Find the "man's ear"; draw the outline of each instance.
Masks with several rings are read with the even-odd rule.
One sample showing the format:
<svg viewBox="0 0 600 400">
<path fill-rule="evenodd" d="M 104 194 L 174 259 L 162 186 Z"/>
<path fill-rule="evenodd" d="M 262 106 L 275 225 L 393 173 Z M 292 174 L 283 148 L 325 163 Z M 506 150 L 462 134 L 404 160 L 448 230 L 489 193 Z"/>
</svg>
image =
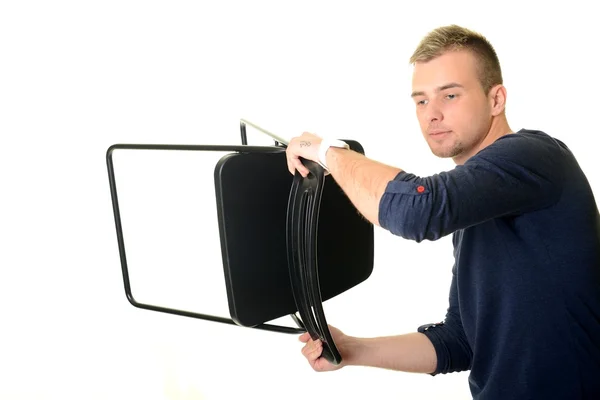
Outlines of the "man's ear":
<svg viewBox="0 0 600 400">
<path fill-rule="evenodd" d="M 503 85 L 499 84 L 494 86 L 490 89 L 488 97 L 489 99 L 492 111 L 492 115 L 495 116 L 500 115 L 505 109 L 507 94 L 506 88 Z"/>
</svg>

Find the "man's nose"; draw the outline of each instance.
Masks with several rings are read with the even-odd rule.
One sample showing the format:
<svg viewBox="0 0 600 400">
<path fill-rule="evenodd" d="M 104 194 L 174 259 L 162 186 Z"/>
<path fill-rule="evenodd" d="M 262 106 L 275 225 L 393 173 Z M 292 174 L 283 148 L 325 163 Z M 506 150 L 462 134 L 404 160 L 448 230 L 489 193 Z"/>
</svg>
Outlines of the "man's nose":
<svg viewBox="0 0 600 400">
<path fill-rule="evenodd" d="M 427 119 L 429 122 L 438 121 L 442 121 L 443 119 L 443 115 L 441 111 L 441 110 L 436 103 L 432 101 L 427 106 L 427 110 L 426 115 Z"/>
</svg>

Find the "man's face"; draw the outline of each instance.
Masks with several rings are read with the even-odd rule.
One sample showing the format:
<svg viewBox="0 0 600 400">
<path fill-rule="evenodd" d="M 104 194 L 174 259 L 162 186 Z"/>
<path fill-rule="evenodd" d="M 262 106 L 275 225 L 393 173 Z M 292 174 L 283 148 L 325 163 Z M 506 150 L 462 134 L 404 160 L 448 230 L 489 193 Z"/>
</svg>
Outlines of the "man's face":
<svg viewBox="0 0 600 400">
<path fill-rule="evenodd" d="M 422 132 L 432 152 L 439 157 L 452 157 L 457 164 L 461 164 L 477 152 L 480 144 L 490 129 L 492 117 L 492 104 L 484 92 L 478 77 L 476 59 L 469 51 L 451 51 L 425 63 L 416 63 L 414 68 L 412 86 L 413 91 L 412 96 L 416 105 L 416 112 Z"/>
</svg>

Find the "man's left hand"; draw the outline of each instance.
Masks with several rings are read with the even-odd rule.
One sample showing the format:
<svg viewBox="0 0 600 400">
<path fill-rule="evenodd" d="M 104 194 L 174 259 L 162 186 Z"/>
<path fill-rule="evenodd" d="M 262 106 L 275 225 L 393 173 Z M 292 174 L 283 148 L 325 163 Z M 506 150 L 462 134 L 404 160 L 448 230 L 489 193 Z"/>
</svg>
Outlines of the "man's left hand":
<svg viewBox="0 0 600 400">
<path fill-rule="evenodd" d="M 295 174 L 296 169 L 305 178 L 309 173 L 309 171 L 301 162 L 300 158 L 316 162 L 318 162 L 318 150 L 322 140 L 322 138 L 314 134 L 305 131 L 302 135 L 291 139 L 287 146 L 286 153 L 288 168 L 291 174 Z"/>
</svg>

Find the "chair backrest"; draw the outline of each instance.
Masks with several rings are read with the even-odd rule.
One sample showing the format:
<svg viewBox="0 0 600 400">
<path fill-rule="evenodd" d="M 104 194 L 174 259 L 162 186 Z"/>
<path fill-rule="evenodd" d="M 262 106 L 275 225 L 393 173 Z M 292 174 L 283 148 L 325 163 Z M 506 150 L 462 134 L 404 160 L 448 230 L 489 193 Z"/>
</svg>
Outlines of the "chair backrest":
<svg viewBox="0 0 600 400">
<path fill-rule="evenodd" d="M 215 167 L 216 198 L 224 271 L 230 314 L 235 323 L 242 326 L 252 327 L 298 311 L 290 278 L 288 263 L 287 230 L 288 205 L 294 177 L 288 170 L 284 151 L 269 153 L 238 152 L 224 156 Z M 316 260 L 318 267 L 318 278 L 321 300 L 326 301 L 346 291 L 367 279 L 373 271 L 374 247 L 373 225 L 360 214 L 331 176 L 325 176 L 320 199 L 317 232 Z M 351 148 L 362 153 L 362 146 L 355 141 L 347 140 Z"/>
<path fill-rule="evenodd" d="M 310 172 L 305 178 L 296 170 L 289 198 L 287 218 L 287 246 L 289 273 L 296 306 L 299 311 L 304 327 L 313 340 L 320 339 L 323 345 L 322 356 L 334 364 L 340 364 L 341 356 L 332 337 L 323 308 L 322 301 L 317 257 L 318 221 L 325 177 L 324 170 L 319 164 L 308 160 L 302 160 L 304 164 Z"/>
</svg>

